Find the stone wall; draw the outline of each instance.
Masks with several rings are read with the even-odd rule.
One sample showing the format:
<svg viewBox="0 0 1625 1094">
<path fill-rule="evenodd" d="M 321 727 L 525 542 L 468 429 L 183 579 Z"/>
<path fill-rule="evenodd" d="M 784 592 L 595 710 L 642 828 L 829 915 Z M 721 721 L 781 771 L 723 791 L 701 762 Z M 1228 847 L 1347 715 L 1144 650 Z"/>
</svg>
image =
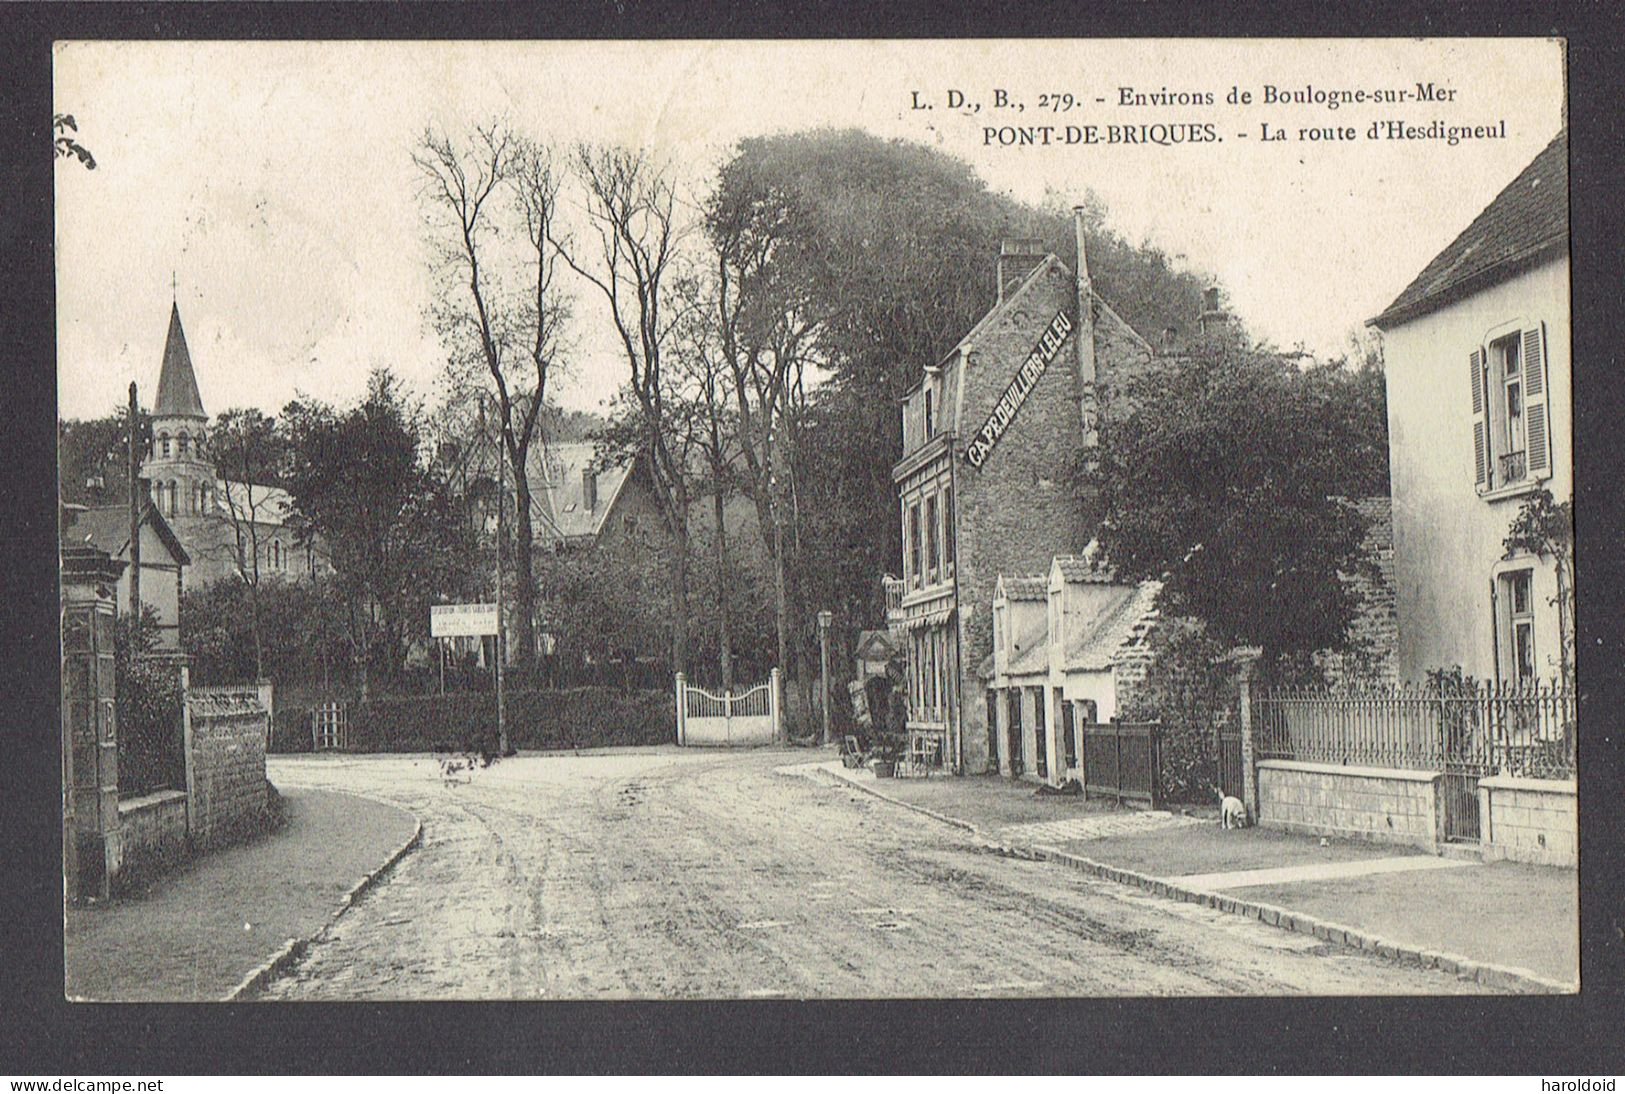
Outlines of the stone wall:
<svg viewBox="0 0 1625 1094">
<path fill-rule="evenodd" d="M 1483 854 L 1486 859 L 1503 859 L 1547 865 L 1573 867 L 1577 865 L 1577 846 L 1576 782 L 1496 776 L 1479 780 L 1480 818 Z"/>
<path fill-rule="evenodd" d="M 1316 835 L 1329 835 L 1419 846 L 1435 851 L 1438 844 L 1437 772 L 1357 767 L 1267 759 L 1258 763 L 1258 823 L 1263 826 Z"/>
<path fill-rule="evenodd" d="M 1331 686 L 1362 685 L 1391 685 L 1397 682 L 1397 656 L 1398 637 L 1393 574 L 1394 558 L 1391 502 L 1385 497 L 1369 497 L 1348 502 L 1370 523 L 1358 553 L 1359 566 L 1338 575 L 1353 601 L 1353 613 L 1342 649 L 1317 653 L 1315 659 Z"/>
<path fill-rule="evenodd" d="M 183 858 L 188 853 L 188 834 L 187 795 L 181 791 L 165 790 L 122 800 L 118 804 L 122 855 L 117 874 L 119 883 L 126 883 L 133 878 L 159 870 Z"/>
<path fill-rule="evenodd" d="M 261 822 L 267 803 L 265 752 L 267 716 L 253 687 L 239 691 L 202 691 L 189 695 L 187 702 L 188 778 L 191 841 L 195 850 L 204 850 L 231 840 Z"/>
</svg>

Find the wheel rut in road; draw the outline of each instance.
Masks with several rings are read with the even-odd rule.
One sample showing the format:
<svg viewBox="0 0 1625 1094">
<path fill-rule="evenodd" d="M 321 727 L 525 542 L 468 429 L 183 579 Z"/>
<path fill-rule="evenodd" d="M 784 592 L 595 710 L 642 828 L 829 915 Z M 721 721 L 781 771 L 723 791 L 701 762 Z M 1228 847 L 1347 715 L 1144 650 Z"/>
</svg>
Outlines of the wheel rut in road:
<svg viewBox="0 0 1625 1094">
<path fill-rule="evenodd" d="M 1436 970 L 1413 968 L 1021 857 L 997 854 L 962 831 L 851 790 L 772 772 L 795 755 L 690 753 L 668 750 L 511 758 L 448 783 L 428 758 L 378 757 L 338 765 L 296 764 L 285 778 L 358 789 L 397 802 L 423 818 L 424 845 L 343 917 L 291 972 L 265 989 L 264 998 L 684 998 L 1450 992 L 1480 989 Z"/>
</svg>

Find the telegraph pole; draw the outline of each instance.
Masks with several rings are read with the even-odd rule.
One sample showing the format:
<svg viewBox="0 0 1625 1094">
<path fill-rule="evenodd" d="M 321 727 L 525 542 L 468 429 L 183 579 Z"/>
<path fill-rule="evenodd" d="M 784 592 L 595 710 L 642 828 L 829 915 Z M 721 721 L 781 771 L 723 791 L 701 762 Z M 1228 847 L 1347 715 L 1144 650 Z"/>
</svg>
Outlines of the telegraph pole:
<svg viewBox="0 0 1625 1094">
<path fill-rule="evenodd" d="M 133 626 L 139 629 L 141 620 L 140 576 L 141 572 L 140 537 L 140 511 L 143 491 L 141 485 L 138 440 L 138 410 L 137 385 L 133 380 L 129 386 L 128 427 L 128 486 L 130 574 L 130 612 Z"/>
<path fill-rule="evenodd" d="M 497 632 L 495 642 L 495 668 L 498 734 L 498 755 L 506 755 L 509 750 L 506 729 L 503 677 L 504 617 L 504 588 L 502 550 L 505 539 L 505 490 L 505 462 L 506 458 L 499 427 L 496 445 L 498 461 L 498 527 L 496 549 L 496 588 Z M 482 394 L 480 408 L 483 433 L 485 417 L 485 402 Z"/>
</svg>

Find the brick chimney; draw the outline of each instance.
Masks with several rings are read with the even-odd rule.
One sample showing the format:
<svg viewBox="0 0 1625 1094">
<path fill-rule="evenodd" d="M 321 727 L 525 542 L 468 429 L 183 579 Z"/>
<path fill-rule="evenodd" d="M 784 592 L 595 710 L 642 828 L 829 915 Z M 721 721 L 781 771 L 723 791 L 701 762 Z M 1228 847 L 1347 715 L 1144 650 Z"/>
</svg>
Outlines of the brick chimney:
<svg viewBox="0 0 1625 1094">
<path fill-rule="evenodd" d="M 1220 290 L 1218 286 L 1211 286 L 1203 292 L 1202 310 L 1198 318 L 1199 331 L 1203 335 L 1217 334 L 1224 330 L 1231 317 L 1220 307 Z"/>
<path fill-rule="evenodd" d="M 1027 275 L 1041 263 L 1046 255 L 1042 241 L 1035 239 L 1015 239 L 1003 241 L 997 265 L 998 300 L 1002 301 Z"/>
</svg>

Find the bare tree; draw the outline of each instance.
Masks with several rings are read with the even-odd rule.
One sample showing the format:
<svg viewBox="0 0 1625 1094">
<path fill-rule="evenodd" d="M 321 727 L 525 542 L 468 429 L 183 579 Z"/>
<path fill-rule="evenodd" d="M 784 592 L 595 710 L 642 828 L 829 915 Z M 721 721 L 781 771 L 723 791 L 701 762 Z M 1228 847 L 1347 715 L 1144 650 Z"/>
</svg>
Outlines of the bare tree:
<svg viewBox="0 0 1625 1094">
<path fill-rule="evenodd" d="M 281 449 L 273 420 L 254 408 L 228 410 L 219 416 L 209 438 L 213 462 L 224 479 L 217 497 L 210 484 L 203 484 L 203 496 L 194 500 L 201 511 L 217 506 L 229 525 L 228 539 L 211 549 L 224 553 L 247 596 L 257 678 L 265 673 L 259 596 L 262 586 L 262 558 L 269 560 L 263 538 L 269 525 L 283 518 L 279 491 L 271 486 L 280 471 Z"/>
<path fill-rule="evenodd" d="M 643 431 L 643 448 L 650 468 L 658 503 L 672 536 L 672 660 L 674 671 L 686 671 L 689 633 L 689 527 L 690 479 L 673 420 L 676 415 L 664 356 L 680 311 L 669 298 L 679 236 L 675 187 L 664 171 L 640 151 L 579 145 L 572 159 L 573 170 L 585 191 L 587 229 L 597 243 L 592 261 L 573 253 L 572 242 L 549 231 L 557 253 L 604 296 L 629 367 L 628 391 L 637 406 Z"/>
<path fill-rule="evenodd" d="M 445 234 L 440 247 L 441 268 L 448 280 L 435 318 L 457 362 L 482 370 L 493 389 L 501 448 L 512 469 L 515 492 L 515 551 L 518 660 L 526 668 L 534 663 L 536 606 L 533 500 L 527 465 L 532 447 L 546 442 L 542 426 L 549 381 L 560 368 L 561 334 L 569 314 L 568 302 L 553 288 L 559 248 L 551 244 L 560 180 L 550 149 L 493 124 L 477 129 L 463 143 L 432 132 L 425 133 L 413 158 L 424 178 L 424 198 Z M 518 231 L 505 231 L 504 212 L 511 215 Z M 519 240 L 505 249 L 498 236 Z"/>
</svg>

